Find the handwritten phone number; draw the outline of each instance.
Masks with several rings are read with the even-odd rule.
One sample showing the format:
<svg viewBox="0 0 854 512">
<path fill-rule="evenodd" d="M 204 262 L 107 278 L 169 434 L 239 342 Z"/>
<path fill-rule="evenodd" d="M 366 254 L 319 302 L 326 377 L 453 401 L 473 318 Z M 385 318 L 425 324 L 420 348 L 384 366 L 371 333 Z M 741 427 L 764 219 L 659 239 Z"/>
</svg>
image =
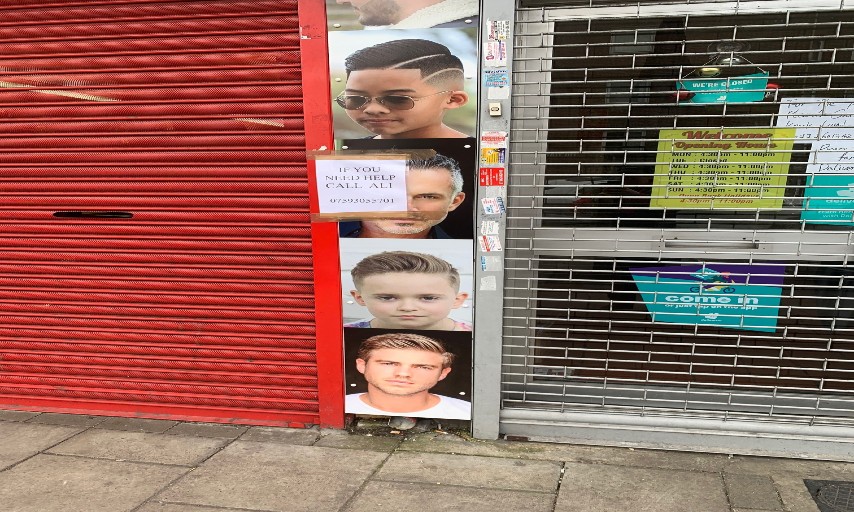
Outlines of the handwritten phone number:
<svg viewBox="0 0 854 512">
<path fill-rule="evenodd" d="M 366 198 L 339 198 L 337 199 L 331 199 L 328 201 L 332 204 L 387 204 L 395 202 L 390 198 L 372 198 L 374 199 Z"/>
</svg>

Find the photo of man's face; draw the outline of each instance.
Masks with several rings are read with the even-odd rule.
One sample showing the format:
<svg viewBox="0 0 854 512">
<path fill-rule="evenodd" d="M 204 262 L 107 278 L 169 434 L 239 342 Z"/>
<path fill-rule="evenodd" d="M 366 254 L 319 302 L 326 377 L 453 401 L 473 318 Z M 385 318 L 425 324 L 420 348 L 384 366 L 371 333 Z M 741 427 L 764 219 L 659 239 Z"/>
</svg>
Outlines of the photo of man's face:
<svg viewBox="0 0 854 512">
<path fill-rule="evenodd" d="M 339 4 L 349 4 L 353 9 L 358 18 L 358 22 L 365 26 L 378 26 L 394 24 L 400 21 L 402 12 L 401 6 L 397 0 L 335 0 Z"/>
<path fill-rule="evenodd" d="M 446 28 L 476 26 L 479 9 L 479 0 L 327 0 L 327 13 L 331 29 L 357 30 L 367 28 L 387 28 L 410 29 L 438 27 Z"/>
<path fill-rule="evenodd" d="M 381 232 L 390 237 L 405 235 L 423 234 L 426 236 L 430 228 L 440 223 L 446 218 L 448 213 L 460 206 L 465 198 L 465 194 L 461 192 L 454 194 L 451 174 L 447 169 L 439 168 L 419 169 L 409 171 L 406 178 L 408 202 L 407 206 L 409 211 L 426 213 L 431 214 L 429 219 L 420 220 L 402 219 L 396 220 L 392 219 L 368 220 L 363 221 L 364 231 L 369 232 Z"/>
<path fill-rule="evenodd" d="M 419 330 L 392 331 L 374 328 L 345 328 L 344 335 L 347 392 L 345 398 L 345 412 L 354 414 L 471 420 L 471 403 L 468 397 L 471 390 L 471 332 L 432 331 L 427 335 Z"/>
<path fill-rule="evenodd" d="M 359 372 L 363 374 L 368 384 L 369 392 L 376 390 L 390 396 L 406 396 L 415 395 L 428 391 L 448 375 L 452 368 L 443 368 L 443 358 L 441 354 L 424 350 L 414 349 L 400 349 L 384 348 L 373 351 L 367 361 L 360 359 L 356 359 L 356 365 Z"/>
<path fill-rule="evenodd" d="M 346 83 L 345 95 L 356 95 L 372 98 L 361 109 L 345 109 L 348 116 L 359 125 L 382 138 L 428 138 L 437 136 L 441 131 L 445 111 L 463 106 L 469 99 L 464 91 L 446 90 L 424 82 L 418 69 L 367 69 L 351 72 Z M 387 101 L 383 104 L 382 98 L 387 96 L 396 97 L 400 96 L 409 97 L 413 101 Z"/>
</svg>

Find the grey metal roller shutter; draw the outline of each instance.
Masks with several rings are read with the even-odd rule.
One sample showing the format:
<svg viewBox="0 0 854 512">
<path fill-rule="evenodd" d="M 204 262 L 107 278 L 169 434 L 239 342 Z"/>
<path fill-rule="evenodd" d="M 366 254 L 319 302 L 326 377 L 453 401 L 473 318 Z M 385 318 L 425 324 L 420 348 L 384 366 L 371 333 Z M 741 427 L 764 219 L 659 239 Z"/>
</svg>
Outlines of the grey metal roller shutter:
<svg viewBox="0 0 854 512">
<path fill-rule="evenodd" d="M 661 418 L 637 430 L 684 424 L 688 430 L 725 429 L 736 420 L 797 427 L 854 426 L 854 402 L 851 397 L 854 362 L 854 234 L 850 222 L 815 224 L 801 219 L 809 186 L 808 160 L 821 152 L 794 140 L 788 174 L 783 177 L 781 205 L 707 208 L 649 207 L 661 190 L 653 188 L 664 130 L 768 129 L 778 126 L 778 112 L 788 98 L 851 98 L 851 64 L 854 47 L 854 10 L 823 2 L 707 2 L 585 2 L 580 6 L 523 8 L 517 13 L 505 269 L 504 346 L 502 373 L 502 430 L 507 433 L 553 435 L 616 418 Z M 655 321 L 633 279 L 632 268 L 686 266 L 760 265 L 782 278 L 780 305 L 771 331 L 716 327 L 687 320 L 681 323 Z M 771 85 L 764 100 L 748 103 L 688 104 L 676 95 L 676 83 L 722 53 L 736 58 L 725 71 L 736 77 L 767 70 Z"/>
</svg>

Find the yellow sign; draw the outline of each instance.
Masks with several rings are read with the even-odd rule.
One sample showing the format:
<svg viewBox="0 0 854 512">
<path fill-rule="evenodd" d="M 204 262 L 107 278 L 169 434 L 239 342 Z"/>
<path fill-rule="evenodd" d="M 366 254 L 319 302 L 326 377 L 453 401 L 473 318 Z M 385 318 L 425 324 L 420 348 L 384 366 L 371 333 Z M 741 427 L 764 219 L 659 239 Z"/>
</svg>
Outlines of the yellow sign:
<svg viewBox="0 0 854 512">
<path fill-rule="evenodd" d="M 650 208 L 782 208 L 795 129 L 734 129 L 683 129 L 661 130 Z"/>
</svg>

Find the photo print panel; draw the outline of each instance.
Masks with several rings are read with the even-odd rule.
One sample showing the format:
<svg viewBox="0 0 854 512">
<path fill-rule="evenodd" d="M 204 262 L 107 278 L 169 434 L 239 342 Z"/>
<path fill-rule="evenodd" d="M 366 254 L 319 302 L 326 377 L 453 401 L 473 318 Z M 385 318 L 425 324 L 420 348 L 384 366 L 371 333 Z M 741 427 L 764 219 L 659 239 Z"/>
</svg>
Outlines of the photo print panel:
<svg viewBox="0 0 854 512">
<path fill-rule="evenodd" d="M 474 239 L 474 208 L 476 185 L 476 139 L 461 139 L 410 139 L 404 140 L 356 139 L 344 141 L 344 149 L 366 151 L 412 150 L 427 149 L 435 151 L 435 156 L 431 157 L 421 153 L 414 153 L 408 162 L 407 179 L 408 208 L 414 212 L 430 212 L 431 218 L 419 221 L 404 217 L 389 216 L 385 219 L 366 219 L 341 222 L 338 229 L 342 238 L 410 238 L 433 239 Z"/>
<path fill-rule="evenodd" d="M 462 138 L 474 136 L 477 117 L 477 29 L 443 29 L 383 30 L 335 32 L 329 33 L 329 49 L 334 131 L 339 146 L 342 139 L 372 138 L 385 139 L 418 138 Z"/>
<path fill-rule="evenodd" d="M 345 378 L 346 382 L 345 413 L 355 414 L 463 420 L 471 420 L 472 354 L 472 338 L 469 332 L 369 329 L 345 328 L 344 338 L 345 352 Z"/>
<path fill-rule="evenodd" d="M 473 257 L 473 243 L 469 240 L 428 240 L 343 238 L 340 242 L 340 252 L 344 328 L 373 328 L 454 331 L 472 331 Z"/>
<path fill-rule="evenodd" d="M 327 0 L 327 15 L 330 32 L 379 29 L 465 28 L 478 26 L 479 0 L 394 0 Z"/>
</svg>

